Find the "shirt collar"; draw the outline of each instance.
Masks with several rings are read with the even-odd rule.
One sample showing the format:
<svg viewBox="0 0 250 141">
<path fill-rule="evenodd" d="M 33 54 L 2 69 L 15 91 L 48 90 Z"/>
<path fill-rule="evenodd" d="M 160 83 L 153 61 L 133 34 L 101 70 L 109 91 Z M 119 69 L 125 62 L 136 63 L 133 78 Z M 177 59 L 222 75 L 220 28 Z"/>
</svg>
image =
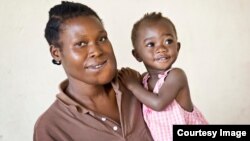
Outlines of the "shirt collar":
<svg viewBox="0 0 250 141">
<path fill-rule="evenodd" d="M 85 113 L 91 113 L 93 112 L 89 110 L 85 107 L 70 97 L 64 92 L 69 82 L 68 83 L 68 79 L 65 80 L 59 84 L 59 89 L 60 93 L 58 95 L 57 93 L 57 98 L 65 104 L 70 107 L 75 107 L 78 112 Z M 117 77 L 115 77 L 113 81 L 111 83 L 113 88 L 115 92 L 119 97 L 117 100 L 118 103 L 120 103 L 121 99 L 121 94 L 122 94 L 120 90 L 119 89 L 119 83 Z"/>
</svg>

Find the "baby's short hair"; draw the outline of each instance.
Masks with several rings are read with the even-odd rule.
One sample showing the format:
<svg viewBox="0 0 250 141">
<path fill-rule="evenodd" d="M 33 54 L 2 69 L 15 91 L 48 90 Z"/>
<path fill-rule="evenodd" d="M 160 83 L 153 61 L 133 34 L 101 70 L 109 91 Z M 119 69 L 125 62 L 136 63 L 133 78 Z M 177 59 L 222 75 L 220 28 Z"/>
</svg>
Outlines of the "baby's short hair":
<svg viewBox="0 0 250 141">
<path fill-rule="evenodd" d="M 171 20 L 167 17 L 162 16 L 162 13 L 160 12 L 156 13 L 158 12 L 154 12 L 150 13 L 147 13 L 139 20 L 133 25 L 131 37 L 132 43 L 134 47 L 135 45 L 135 44 L 137 36 L 137 32 L 141 24 L 146 21 L 154 21 L 165 20 L 171 24 L 177 37 L 177 34 L 175 26 Z"/>
</svg>

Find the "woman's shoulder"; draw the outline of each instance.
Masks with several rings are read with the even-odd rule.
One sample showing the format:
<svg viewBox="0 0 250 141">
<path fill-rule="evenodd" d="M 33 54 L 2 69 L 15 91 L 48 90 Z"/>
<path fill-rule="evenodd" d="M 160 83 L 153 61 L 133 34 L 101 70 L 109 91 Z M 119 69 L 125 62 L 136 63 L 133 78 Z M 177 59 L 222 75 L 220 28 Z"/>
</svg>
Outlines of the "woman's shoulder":
<svg viewBox="0 0 250 141">
<path fill-rule="evenodd" d="M 49 108 L 48 108 L 40 115 L 35 123 L 34 128 L 34 132 L 33 136 L 34 140 L 50 140 L 54 139 L 55 135 L 59 132 L 61 125 L 63 125 L 62 123 L 64 116 L 60 113 L 63 113 L 62 109 L 64 108 L 62 107 L 60 107 L 60 101 L 57 99 L 51 104 Z M 60 128 L 57 128 L 58 127 Z"/>
<path fill-rule="evenodd" d="M 50 107 L 46 109 L 38 118 L 35 124 L 35 128 L 43 127 L 49 125 L 54 121 L 60 117 L 58 114 L 58 110 L 59 112 L 61 108 L 59 108 L 60 102 L 57 100 L 56 100 L 49 106 Z"/>
</svg>

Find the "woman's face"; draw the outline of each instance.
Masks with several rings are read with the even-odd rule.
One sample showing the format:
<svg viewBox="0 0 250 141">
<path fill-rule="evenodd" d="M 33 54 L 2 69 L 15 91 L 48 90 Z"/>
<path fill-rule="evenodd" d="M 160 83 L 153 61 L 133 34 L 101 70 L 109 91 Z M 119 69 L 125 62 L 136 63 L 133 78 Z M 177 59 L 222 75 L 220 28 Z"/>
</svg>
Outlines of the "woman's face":
<svg viewBox="0 0 250 141">
<path fill-rule="evenodd" d="M 116 73 L 116 61 L 112 46 L 108 38 L 107 32 L 105 30 L 102 24 L 96 17 L 92 16 L 77 16 L 79 17 L 72 18 L 65 21 L 61 27 L 59 43 L 61 44 L 62 48 L 59 54 L 62 64 L 67 75 L 70 81 L 72 79 L 78 80 L 87 84 L 92 85 L 102 85 L 110 82 L 114 77 Z"/>
</svg>

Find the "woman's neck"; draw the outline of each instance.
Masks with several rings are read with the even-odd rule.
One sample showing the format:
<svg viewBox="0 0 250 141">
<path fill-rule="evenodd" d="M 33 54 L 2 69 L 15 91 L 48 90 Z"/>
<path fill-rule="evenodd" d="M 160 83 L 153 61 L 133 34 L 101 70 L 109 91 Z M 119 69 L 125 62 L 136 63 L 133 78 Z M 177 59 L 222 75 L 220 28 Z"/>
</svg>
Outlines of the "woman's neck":
<svg viewBox="0 0 250 141">
<path fill-rule="evenodd" d="M 65 90 L 65 93 L 69 96 L 81 103 L 86 103 L 83 101 L 92 101 L 98 97 L 102 96 L 107 96 L 108 94 L 109 89 L 111 89 L 111 87 L 108 87 L 104 85 L 93 85 L 87 84 L 78 80 L 70 79 L 68 85 Z"/>
<path fill-rule="evenodd" d="M 65 93 L 68 95 L 78 103 L 82 105 L 84 107 L 92 111 L 110 118 L 117 122 L 119 124 L 120 124 L 120 120 L 118 107 L 116 99 L 116 94 L 112 87 L 111 83 L 109 83 L 105 85 L 96 85 L 92 86 L 88 85 L 80 85 L 76 83 L 69 82 L 69 86 L 65 89 Z"/>
</svg>

